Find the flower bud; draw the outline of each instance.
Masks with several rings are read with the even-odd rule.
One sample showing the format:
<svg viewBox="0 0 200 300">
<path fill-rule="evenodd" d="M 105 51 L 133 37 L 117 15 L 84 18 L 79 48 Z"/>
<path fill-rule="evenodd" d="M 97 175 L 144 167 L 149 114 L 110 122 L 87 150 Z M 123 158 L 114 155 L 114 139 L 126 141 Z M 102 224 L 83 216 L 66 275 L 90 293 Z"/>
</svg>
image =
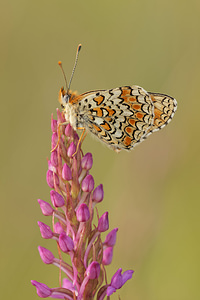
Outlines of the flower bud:
<svg viewBox="0 0 200 300">
<path fill-rule="evenodd" d="M 94 188 L 94 180 L 92 176 L 93 175 L 88 174 L 90 175 L 88 175 L 83 179 L 82 184 L 82 190 L 85 192 L 91 192 Z"/>
<path fill-rule="evenodd" d="M 62 112 L 57 108 L 56 110 L 57 114 L 58 124 L 63 123 L 65 121 L 63 117 Z M 64 126 L 59 127 L 61 128 Z"/>
<path fill-rule="evenodd" d="M 54 171 L 55 169 L 52 164 L 50 159 L 49 161 L 48 159 L 48 170 Z"/>
<path fill-rule="evenodd" d="M 68 181 L 72 180 L 72 172 L 69 166 L 65 163 L 63 166 L 62 173 L 62 177 L 63 179 Z"/>
<path fill-rule="evenodd" d="M 48 184 L 50 188 L 54 188 L 54 177 L 55 179 L 55 185 L 59 186 L 59 179 L 57 175 L 58 174 L 53 173 L 50 169 L 49 171 L 48 169 L 46 177 L 47 184 Z"/>
<path fill-rule="evenodd" d="M 48 184 L 50 188 L 54 188 L 54 187 L 53 172 L 50 170 L 48 170 L 46 175 L 46 179 L 47 183 Z"/>
<path fill-rule="evenodd" d="M 68 157 L 72 158 L 74 153 L 75 153 L 76 149 L 76 148 L 73 142 L 71 142 L 71 143 L 68 149 L 67 148 L 67 153 Z"/>
<path fill-rule="evenodd" d="M 94 261 L 88 266 L 88 267 L 86 271 L 86 273 L 90 280 L 91 279 L 95 279 L 99 277 L 100 273 L 100 266 L 98 262 Z"/>
<path fill-rule="evenodd" d="M 40 229 L 41 235 L 44 239 L 49 239 L 53 237 L 53 233 L 50 227 L 47 225 L 41 222 L 38 222 L 38 225 Z"/>
<path fill-rule="evenodd" d="M 54 256 L 51 251 L 50 251 L 47 249 L 43 247 L 39 246 L 38 248 L 40 256 L 42 260 L 45 264 L 52 264 L 54 260 Z"/>
<path fill-rule="evenodd" d="M 109 223 L 108 216 L 108 212 L 106 212 L 99 218 L 98 223 L 98 231 L 100 232 L 104 232 L 109 229 Z"/>
<path fill-rule="evenodd" d="M 51 216 L 52 215 L 54 211 L 50 204 L 40 199 L 38 199 L 38 202 L 40 206 L 41 210 L 43 214 L 43 215 L 47 216 Z"/>
<path fill-rule="evenodd" d="M 65 134 L 68 138 L 69 137 L 72 135 L 72 128 L 70 124 L 67 124 L 65 128 Z"/>
<path fill-rule="evenodd" d="M 88 170 L 90 170 L 92 168 L 93 162 L 93 158 L 91 153 L 86 153 L 83 157 L 81 161 L 81 165 L 83 169 Z"/>
<path fill-rule="evenodd" d="M 51 121 L 51 129 L 53 133 L 56 133 L 57 131 L 57 120 L 56 120 L 52 118 Z"/>
<path fill-rule="evenodd" d="M 103 252 L 103 262 L 102 260 L 103 265 L 107 265 L 111 264 L 113 256 L 113 247 L 108 247 L 104 249 Z"/>
<path fill-rule="evenodd" d="M 53 167 L 57 167 L 58 165 L 58 155 L 56 150 L 54 150 L 51 154 L 51 163 Z"/>
<path fill-rule="evenodd" d="M 52 134 L 51 143 L 51 148 L 54 149 L 57 145 L 58 140 L 58 136 L 57 132 L 55 132 Z"/>
<path fill-rule="evenodd" d="M 52 293 L 50 288 L 46 285 L 42 283 L 40 283 L 34 280 L 31 280 L 32 285 L 36 287 L 37 292 L 38 296 L 42 298 L 46 298 L 50 296 Z"/>
<path fill-rule="evenodd" d="M 63 197 L 58 193 L 56 191 L 52 190 L 51 192 L 50 190 L 50 195 L 52 203 L 54 207 L 60 207 L 64 206 L 65 202 Z"/>
<path fill-rule="evenodd" d="M 64 230 L 60 223 L 61 222 L 56 222 L 54 225 L 54 232 L 58 234 L 60 234 L 64 232 Z"/>
<path fill-rule="evenodd" d="M 98 203 L 102 201 L 104 196 L 103 185 L 101 184 L 95 188 L 93 192 L 93 196 L 92 199 L 93 201 Z"/>
<path fill-rule="evenodd" d="M 82 203 L 77 210 L 76 214 L 77 218 L 78 221 L 81 222 L 87 222 L 89 219 L 90 218 L 90 214 L 88 206 L 84 203 Z"/>
<path fill-rule="evenodd" d="M 61 233 L 59 237 L 59 245 L 61 249 L 64 253 L 67 253 L 73 250 L 74 248 L 74 243 L 72 239 L 64 233 Z"/>
<path fill-rule="evenodd" d="M 116 236 L 118 229 L 119 228 L 117 228 L 113 229 L 110 233 L 108 233 L 105 239 L 104 244 L 105 245 L 108 247 L 113 247 L 115 245 L 116 241 Z"/>
</svg>

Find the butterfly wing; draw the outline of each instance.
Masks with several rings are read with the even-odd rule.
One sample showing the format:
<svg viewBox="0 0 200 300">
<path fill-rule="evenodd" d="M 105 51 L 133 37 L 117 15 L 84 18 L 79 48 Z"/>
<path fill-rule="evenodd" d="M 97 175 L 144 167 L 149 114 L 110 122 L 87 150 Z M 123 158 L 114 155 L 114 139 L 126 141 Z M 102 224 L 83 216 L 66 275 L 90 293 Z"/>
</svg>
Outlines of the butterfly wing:
<svg viewBox="0 0 200 300">
<path fill-rule="evenodd" d="M 150 96 L 143 88 L 133 85 L 135 86 L 126 86 L 108 90 L 94 91 L 82 94 L 76 98 L 78 127 L 82 127 L 83 126 L 113 149 L 119 151 L 122 149 L 130 150 L 138 143 L 143 140 L 143 138 L 153 125 L 154 119 L 154 108 L 152 100 Z"/>
<path fill-rule="evenodd" d="M 163 94 L 157 93 L 153 93 L 149 92 L 149 96 L 150 95 L 153 102 L 154 108 L 154 122 L 153 124 L 147 131 L 146 137 L 150 134 L 161 129 L 169 123 L 172 119 L 176 110 L 177 110 L 177 101 L 173 97 Z"/>
</svg>

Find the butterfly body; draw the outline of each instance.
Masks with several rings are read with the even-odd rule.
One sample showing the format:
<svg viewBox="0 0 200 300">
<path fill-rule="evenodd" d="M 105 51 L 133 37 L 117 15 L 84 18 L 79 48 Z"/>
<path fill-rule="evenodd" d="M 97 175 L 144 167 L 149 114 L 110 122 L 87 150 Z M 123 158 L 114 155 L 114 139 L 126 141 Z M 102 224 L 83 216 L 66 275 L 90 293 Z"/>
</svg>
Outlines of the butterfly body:
<svg viewBox="0 0 200 300">
<path fill-rule="evenodd" d="M 142 141 L 150 134 L 155 131 L 162 128 L 169 123 L 172 118 L 177 107 L 177 103 L 175 99 L 167 95 L 154 93 L 149 93 L 139 86 L 134 85 L 132 86 L 125 86 L 114 89 L 92 91 L 79 95 L 74 94 L 76 93 L 66 92 L 62 87 L 60 91 L 59 99 L 65 115 L 66 121 L 69 122 L 74 129 L 83 128 L 90 132 L 112 149 L 118 152 L 122 149 L 129 150 Z"/>
</svg>

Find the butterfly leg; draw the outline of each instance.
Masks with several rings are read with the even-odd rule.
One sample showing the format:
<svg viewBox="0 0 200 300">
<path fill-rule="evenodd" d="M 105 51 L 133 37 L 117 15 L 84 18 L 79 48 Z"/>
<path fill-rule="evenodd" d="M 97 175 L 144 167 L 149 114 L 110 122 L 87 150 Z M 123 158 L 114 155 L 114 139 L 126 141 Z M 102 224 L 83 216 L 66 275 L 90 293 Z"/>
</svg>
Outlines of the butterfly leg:
<svg viewBox="0 0 200 300">
<path fill-rule="evenodd" d="M 57 148 L 60 141 L 61 136 L 61 132 L 60 127 L 68 124 L 70 122 L 62 122 L 64 123 L 59 123 L 58 126 L 58 140 L 56 145 L 51 151 L 52 153 L 55 149 L 56 151 L 56 147 Z"/>
<path fill-rule="evenodd" d="M 87 134 L 87 132 L 85 133 L 86 129 L 83 127 L 79 127 L 76 129 L 81 130 L 82 130 L 82 132 L 77 145 L 76 150 L 76 151 L 73 155 L 73 156 L 76 155 L 77 152 L 80 144 L 82 140 L 82 142 L 83 142 Z M 85 137 L 84 135 L 85 134 Z"/>
<path fill-rule="evenodd" d="M 122 150 L 120 148 L 117 148 L 113 149 L 116 153 L 118 153 Z"/>
</svg>

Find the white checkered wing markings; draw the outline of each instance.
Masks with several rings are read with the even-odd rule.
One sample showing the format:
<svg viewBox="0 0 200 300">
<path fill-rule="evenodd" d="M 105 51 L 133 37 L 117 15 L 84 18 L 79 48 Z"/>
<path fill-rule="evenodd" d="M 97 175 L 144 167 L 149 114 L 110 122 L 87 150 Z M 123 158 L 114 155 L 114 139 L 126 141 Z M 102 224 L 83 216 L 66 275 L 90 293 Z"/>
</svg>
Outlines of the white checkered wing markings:
<svg viewBox="0 0 200 300">
<path fill-rule="evenodd" d="M 98 90 L 82 94 L 79 105 L 80 105 L 79 114 L 79 122 L 90 131 L 99 138 L 114 149 L 125 149 L 129 150 L 134 147 L 135 144 L 141 141 L 146 134 L 147 130 L 153 125 L 153 106 L 152 101 L 148 93 L 143 88 L 136 86 L 130 87 L 123 87 L 110 90 Z"/>
<path fill-rule="evenodd" d="M 115 106 L 120 102 L 119 96 L 121 91 L 116 91 L 112 95 L 113 90 L 97 90 L 91 92 L 85 93 L 80 96 L 84 97 L 79 101 L 80 107 L 78 118 L 80 115 L 80 123 L 93 134 L 104 142 L 112 148 L 112 145 L 116 144 L 113 138 L 112 133 L 116 126 L 115 121 L 116 117 L 111 115 L 109 122 L 106 118 L 108 114 L 107 108 L 113 109 L 113 98 L 115 101 Z M 115 109 L 117 114 L 122 113 L 119 112 L 119 108 L 115 107 Z M 116 133 L 120 134 L 116 128 Z M 105 125 L 107 125 L 107 129 L 105 129 Z M 102 126 L 104 123 L 104 129 Z"/>
<path fill-rule="evenodd" d="M 172 119 L 176 110 L 177 110 L 177 101 L 173 97 L 163 94 L 157 93 L 153 93 L 149 92 L 150 95 L 153 102 L 154 108 L 154 122 L 152 126 L 147 131 L 146 137 L 152 133 L 161 129 L 167 125 Z"/>
</svg>

